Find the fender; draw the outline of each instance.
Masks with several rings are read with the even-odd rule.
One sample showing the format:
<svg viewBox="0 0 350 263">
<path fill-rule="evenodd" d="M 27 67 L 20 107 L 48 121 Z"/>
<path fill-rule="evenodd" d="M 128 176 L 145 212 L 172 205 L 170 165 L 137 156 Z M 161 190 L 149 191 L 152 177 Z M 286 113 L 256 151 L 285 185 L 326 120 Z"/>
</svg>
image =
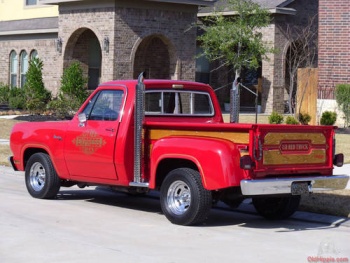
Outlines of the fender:
<svg viewBox="0 0 350 263">
<path fill-rule="evenodd" d="M 231 186 L 239 186 L 242 178 L 243 180 L 243 170 L 238 166 L 240 156 L 239 151 L 234 143 L 229 140 L 204 137 L 172 136 L 170 137 L 165 137 L 155 142 L 153 145 L 151 153 L 150 188 L 155 188 L 157 168 L 161 161 L 167 159 L 184 159 L 193 162 L 197 167 L 201 176 L 204 188 L 209 190 L 213 190 L 230 187 Z"/>
<path fill-rule="evenodd" d="M 49 155 L 53 165 L 56 171 L 60 178 L 61 179 L 69 179 L 70 177 L 66 167 L 65 162 L 63 158 L 63 152 L 61 148 L 55 147 L 57 148 L 52 148 L 52 147 L 48 145 L 38 144 L 25 144 L 21 150 L 21 161 L 20 163 L 21 165 L 19 170 L 23 170 L 24 172 L 25 168 L 24 164 L 25 162 L 24 157 L 26 152 L 32 150 L 32 149 L 36 152 L 45 152 Z M 54 151 L 51 150 L 54 149 Z M 55 150 L 58 149 L 60 150 Z"/>
<path fill-rule="evenodd" d="M 14 155 L 13 157 L 17 169 L 24 171 L 25 167 L 25 153 L 29 151 L 33 152 L 37 152 L 41 151 L 49 154 L 53 164 L 60 178 L 65 179 L 69 177 L 64 160 L 64 134 L 66 122 L 44 122 L 40 123 L 41 129 L 36 129 L 37 123 L 19 123 L 14 126 L 11 134 L 10 145 L 12 151 Z"/>
</svg>

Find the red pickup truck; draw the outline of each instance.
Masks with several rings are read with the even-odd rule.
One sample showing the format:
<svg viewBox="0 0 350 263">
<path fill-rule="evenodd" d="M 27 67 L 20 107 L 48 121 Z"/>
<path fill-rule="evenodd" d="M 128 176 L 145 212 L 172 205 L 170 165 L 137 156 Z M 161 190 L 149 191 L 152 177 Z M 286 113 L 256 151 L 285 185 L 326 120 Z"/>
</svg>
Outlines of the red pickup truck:
<svg viewBox="0 0 350 263">
<path fill-rule="evenodd" d="M 332 175 L 334 165 L 341 166 L 343 162 L 343 154 L 335 154 L 335 127 L 325 126 L 247 124 L 224 123 L 219 104 L 214 92 L 209 85 L 193 82 L 170 80 L 144 80 L 140 76 L 138 80 L 113 81 L 102 84 L 93 92 L 71 120 L 39 123 L 28 122 L 16 124 L 11 132 L 10 145 L 13 155 L 9 158 L 14 170 L 25 171 L 25 181 L 29 194 L 36 198 L 54 198 L 59 191 L 60 187 L 102 185 L 132 193 L 146 193 L 151 190 L 159 190 L 161 207 L 165 216 L 174 224 L 187 225 L 199 224 L 205 220 L 214 202 L 222 201 L 233 207 L 238 206 L 244 198 L 251 198 L 258 213 L 269 219 L 279 219 L 289 217 L 297 208 L 302 194 L 312 192 L 313 189 L 344 189 L 349 177 L 340 175 Z"/>
</svg>

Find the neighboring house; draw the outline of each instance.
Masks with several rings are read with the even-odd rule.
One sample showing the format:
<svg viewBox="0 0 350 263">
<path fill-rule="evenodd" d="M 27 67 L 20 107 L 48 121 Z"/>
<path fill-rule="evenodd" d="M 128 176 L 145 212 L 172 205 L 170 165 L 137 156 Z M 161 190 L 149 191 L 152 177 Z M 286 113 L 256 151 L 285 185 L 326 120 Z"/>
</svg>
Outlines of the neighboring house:
<svg viewBox="0 0 350 263">
<path fill-rule="evenodd" d="M 335 0 L 331 1 L 323 0 L 319 0 L 319 51 L 318 74 L 318 113 L 328 110 L 334 111 L 337 110 L 337 105 L 335 101 L 334 91 L 337 84 L 345 83 L 350 84 L 350 9 L 349 0 Z M 339 113 L 338 121 L 338 125 L 343 125 L 344 121 Z"/>
<path fill-rule="evenodd" d="M 287 53 L 293 37 L 287 34 L 287 27 L 305 27 L 311 18 L 317 15 L 318 9 L 318 0 L 289 0 L 285 1 L 281 0 L 252 0 L 268 10 L 271 14 L 272 19 L 271 24 L 267 27 L 262 29 L 263 40 L 276 50 L 276 52 L 268 55 L 269 61 L 262 61 L 261 66 L 256 72 L 252 71 L 242 71 L 243 84 L 254 91 L 256 91 L 256 87 L 259 86 L 262 111 L 266 113 L 270 113 L 274 110 L 283 113 L 285 101 L 288 97 L 286 93 L 286 89 L 288 81 L 288 75 L 286 71 L 286 65 Z M 205 72 L 196 72 L 198 76 L 205 76 L 205 79 L 216 89 L 218 89 L 217 94 L 223 100 L 229 96 L 229 90 L 234 77 L 232 69 L 220 67 L 216 63 L 200 67 L 197 64 L 197 71 L 203 70 Z M 241 111 L 248 111 L 254 110 L 254 95 L 244 89 L 241 89 Z M 200 18 L 211 14 L 215 10 L 221 10 L 225 5 L 225 0 L 220 0 L 212 7 L 208 7 L 200 9 L 198 16 Z M 229 16 L 234 15 L 233 11 L 225 8 L 223 14 Z M 317 68 L 317 58 L 313 66 Z M 317 31 L 317 22 L 314 29 Z M 203 60 L 199 63 L 205 64 Z M 258 83 L 259 77 L 261 81 Z"/>
<path fill-rule="evenodd" d="M 44 77 L 47 86 L 52 86 L 56 83 L 53 83 L 50 71 L 56 67 L 54 52 L 52 52 L 50 47 L 54 45 L 54 41 L 57 37 L 58 31 L 58 10 L 57 6 L 45 6 L 37 5 L 37 0 L 12 0 L 10 1 L 0 1 L 0 69 L 1 73 L 0 78 L 0 83 L 8 84 L 12 86 L 23 87 L 25 80 L 25 75 L 28 68 L 29 60 L 33 57 L 38 56 L 45 60 Z"/>
</svg>

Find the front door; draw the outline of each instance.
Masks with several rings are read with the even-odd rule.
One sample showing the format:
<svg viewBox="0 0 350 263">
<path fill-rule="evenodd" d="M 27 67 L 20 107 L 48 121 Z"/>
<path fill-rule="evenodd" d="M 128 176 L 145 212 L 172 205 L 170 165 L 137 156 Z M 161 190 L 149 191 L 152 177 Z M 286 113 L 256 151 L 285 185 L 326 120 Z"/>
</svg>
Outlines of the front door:
<svg viewBox="0 0 350 263">
<path fill-rule="evenodd" d="M 125 93 L 122 87 L 120 90 L 112 89 L 101 90 L 91 99 L 82 112 L 86 115 L 87 119 L 85 123 L 80 123 L 77 117 L 75 117 L 68 128 L 65 141 L 65 153 L 66 163 L 72 179 L 98 182 L 98 179 L 107 180 L 118 180 L 115 167 L 115 152 L 117 148 L 116 139 L 120 123 L 120 116 L 121 108 L 125 99 Z"/>
</svg>

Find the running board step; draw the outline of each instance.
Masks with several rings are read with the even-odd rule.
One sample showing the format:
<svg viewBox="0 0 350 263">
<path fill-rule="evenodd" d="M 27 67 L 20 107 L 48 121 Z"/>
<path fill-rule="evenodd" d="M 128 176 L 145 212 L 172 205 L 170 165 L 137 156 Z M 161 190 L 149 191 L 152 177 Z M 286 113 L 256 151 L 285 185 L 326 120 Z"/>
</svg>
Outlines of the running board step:
<svg viewBox="0 0 350 263">
<path fill-rule="evenodd" d="M 136 187 L 142 187 L 147 188 L 149 187 L 149 183 L 147 182 L 131 182 L 130 181 L 129 186 Z"/>
</svg>

